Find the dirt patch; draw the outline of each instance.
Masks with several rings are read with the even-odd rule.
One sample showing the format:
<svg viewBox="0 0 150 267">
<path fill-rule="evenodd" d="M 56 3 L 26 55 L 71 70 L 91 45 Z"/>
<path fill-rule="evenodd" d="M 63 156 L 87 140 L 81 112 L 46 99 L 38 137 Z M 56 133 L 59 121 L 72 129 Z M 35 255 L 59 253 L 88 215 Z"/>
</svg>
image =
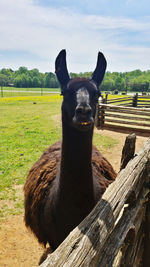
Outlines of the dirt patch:
<svg viewBox="0 0 150 267">
<path fill-rule="evenodd" d="M 39 259 L 43 252 L 43 249 L 38 243 L 34 237 L 25 227 L 23 220 L 23 215 L 18 215 L 20 216 L 13 216 L 11 217 L 3 223 L 1 224 L 0 235 L 0 266 L 3 267 L 5 266 L 10 267 L 14 266 L 17 267 L 22 267 L 37 266 L 38 264 Z"/>
<path fill-rule="evenodd" d="M 40 258 L 43 252 L 43 248 L 39 245 L 37 241 L 34 237 L 25 227 L 23 219 L 23 214 L 18 216 L 13 216 L 9 218 L 4 222 L 0 226 L 0 266 L 3 267 L 5 266 L 10 267 L 14 266 L 17 267 L 30 267 L 37 266 Z M 118 140 L 118 144 L 112 149 L 103 154 L 110 162 L 116 171 L 118 172 L 120 167 L 120 162 L 122 150 L 126 136 L 126 134 L 122 134 L 114 132 L 103 130 L 105 131 L 94 130 L 98 133 L 106 136 L 106 135 Z M 141 137 L 137 137 L 136 146 L 136 152 L 142 147 L 147 138 Z M 20 196 L 22 189 L 21 185 L 18 191 L 18 197 Z M 59 118 L 57 117 L 55 120 Z"/>
</svg>

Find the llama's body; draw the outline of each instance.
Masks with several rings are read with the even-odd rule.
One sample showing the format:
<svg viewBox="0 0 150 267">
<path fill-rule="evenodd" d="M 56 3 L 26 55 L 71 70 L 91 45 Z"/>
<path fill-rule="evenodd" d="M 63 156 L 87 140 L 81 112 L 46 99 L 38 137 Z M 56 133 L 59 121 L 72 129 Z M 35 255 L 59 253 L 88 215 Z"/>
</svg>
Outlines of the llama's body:
<svg viewBox="0 0 150 267">
<path fill-rule="evenodd" d="M 92 150 L 92 160 L 93 182 L 95 189 L 94 196 L 89 196 L 86 186 L 86 178 L 79 181 L 80 177 L 75 177 L 75 171 L 73 176 L 74 182 L 72 185 L 72 191 L 67 192 L 63 199 L 66 203 L 63 209 L 63 202 L 61 202 L 62 207 L 61 214 L 55 202 L 57 197 L 57 193 L 59 182 L 56 177 L 59 175 L 60 167 L 61 143 L 59 142 L 51 146 L 34 165 L 30 171 L 28 177 L 25 187 L 25 207 L 26 211 L 25 215 L 26 225 L 30 227 L 41 243 L 46 244 L 48 241 L 53 249 L 55 249 L 74 227 L 78 225 L 89 213 L 100 198 L 109 184 L 115 179 L 115 174 L 112 168 L 108 162 L 94 146 Z M 55 219 L 55 208 L 59 218 L 58 223 Z M 80 165 L 79 169 L 75 169 L 82 175 L 82 170 Z M 83 192 L 81 196 L 81 187 Z M 76 183 L 76 191 L 74 187 Z"/>
<path fill-rule="evenodd" d="M 74 227 L 75 227 L 88 215 L 102 195 L 109 184 L 115 179 L 116 175 L 112 167 L 96 148 L 92 146 L 92 140 L 95 114 L 97 99 L 97 88 L 93 81 L 79 79 L 70 81 L 67 72 L 65 76 L 60 71 L 62 67 L 67 67 L 63 63 L 64 52 L 61 52 L 56 62 L 56 73 L 62 87 L 62 92 L 64 95 L 64 100 L 62 106 L 62 124 L 63 128 L 62 143 L 60 141 L 49 148 L 34 165 L 30 171 L 25 186 L 25 219 L 26 225 L 30 227 L 41 243 L 45 244 L 48 242 L 54 251 Z M 93 76 L 97 74 L 94 72 Z"/>
</svg>

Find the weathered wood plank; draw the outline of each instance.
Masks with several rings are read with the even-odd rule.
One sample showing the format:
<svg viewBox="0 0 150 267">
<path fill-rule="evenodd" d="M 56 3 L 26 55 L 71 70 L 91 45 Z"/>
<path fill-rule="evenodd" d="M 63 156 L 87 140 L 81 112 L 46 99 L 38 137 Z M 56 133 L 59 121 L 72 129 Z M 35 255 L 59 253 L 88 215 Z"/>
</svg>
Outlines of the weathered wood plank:
<svg viewBox="0 0 150 267">
<path fill-rule="evenodd" d="M 141 126 L 149 128 L 150 126 L 150 122 L 149 124 L 147 123 L 143 123 L 136 121 L 126 121 L 128 120 L 124 121 L 126 120 L 113 119 L 105 118 L 105 121 L 108 122 L 119 124 L 121 124 L 134 125 Z"/>
<path fill-rule="evenodd" d="M 124 106 L 127 107 L 132 107 L 132 103 L 128 102 L 130 103 L 122 103 L 121 106 L 124 107 Z"/>
<path fill-rule="evenodd" d="M 99 258 L 108 238 L 111 238 L 111 234 L 112 234 L 115 227 L 118 227 L 118 217 L 125 204 L 129 204 L 129 206 L 133 207 L 132 198 L 129 196 L 134 192 L 136 192 L 135 196 L 140 197 L 140 193 L 146 178 L 145 172 L 147 163 L 150 156 L 150 138 L 144 146 L 134 158 L 128 163 L 127 167 L 120 172 L 115 182 L 108 187 L 102 198 L 91 212 L 78 227 L 76 227 L 58 248 L 55 252 L 48 256 L 47 260 L 40 267 L 62 267 L 60 266 L 67 267 L 90 266 L 107 266 L 102 263 L 101 265 L 97 265 L 97 259 Z M 120 247 L 122 243 L 121 241 Z M 132 219 L 132 212 L 131 217 Z"/>
<path fill-rule="evenodd" d="M 131 110 L 135 112 L 136 114 L 137 109 L 139 111 L 143 111 L 147 113 L 148 112 L 150 112 L 150 109 L 149 108 L 145 109 L 142 109 L 134 107 L 127 107 L 117 106 L 105 104 L 100 103 L 100 106 L 103 106 L 110 109 L 126 110 L 128 110 L 130 111 Z"/>
<path fill-rule="evenodd" d="M 134 157 L 135 149 L 136 136 L 133 132 L 133 134 L 128 135 L 126 138 L 124 146 L 122 150 L 121 165 L 120 170 L 126 167 L 126 166 L 130 160 Z"/>
<path fill-rule="evenodd" d="M 132 99 L 130 100 L 134 99 L 130 96 L 127 96 L 127 97 L 113 98 L 106 100 L 109 101 L 114 101 L 119 99 L 120 100 Z"/>
<path fill-rule="evenodd" d="M 150 137 L 150 130 L 148 129 L 138 128 L 126 126 L 114 125 L 108 124 L 110 123 L 105 123 L 105 129 L 108 130 L 116 131 L 117 132 L 130 134 L 131 133 L 136 133 L 138 135 L 146 137 Z"/>
<path fill-rule="evenodd" d="M 120 113 L 131 114 L 145 116 L 150 116 L 150 112 L 145 112 L 145 109 L 142 110 L 144 111 L 139 111 L 138 107 L 136 111 L 134 111 L 130 110 L 132 111 L 126 110 L 123 109 L 125 107 L 121 107 L 123 108 L 119 110 L 116 110 L 115 107 L 110 109 L 108 106 L 106 109 L 106 112 L 111 112 Z M 130 108 L 129 106 L 128 108 Z"/>
<path fill-rule="evenodd" d="M 95 125 L 96 127 L 100 127 L 100 108 L 99 104 L 97 104 L 96 109 L 95 121 Z"/>
<path fill-rule="evenodd" d="M 147 109 L 148 108 L 150 107 L 150 104 L 144 104 L 140 103 L 139 105 L 138 103 L 138 107 L 142 107 Z"/>
<path fill-rule="evenodd" d="M 144 117 L 144 119 L 142 115 L 141 117 L 139 116 L 133 116 L 129 115 L 127 116 L 123 114 L 121 115 L 117 113 L 118 114 L 107 112 L 106 110 L 105 115 L 105 117 L 112 117 L 125 119 L 130 120 L 139 120 L 146 121 L 150 121 L 150 117 L 146 118 L 148 117 Z"/>
<path fill-rule="evenodd" d="M 136 249 L 137 234 L 139 230 L 142 223 L 145 212 L 145 205 L 142 204 L 142 196 L 138 200 L 135 205 L 130 208 L 129 207 L 125 207 L 124 212 L 120 219 L 120 220 L 105 244 L 97 261 L 97 265 L 94 266 L 112 266 L 116 267 L 116 258 L 119 251 L 120 250 L 121 251 L 120 256 L 121 254 L 120 261 L 123 263 L 125 257 L 126 262 L 125 260 L 126 265 L 124 266 L 133 266 L 132 263 L 134 260 L 133 250 L 137 250 Z M 135 254 L 136 256 L 136 251 Z"/>
<path fill-rule="evenodd" d="M 131 102 L 133 100 L 131 99 L 127 99 L 119 100 L 121 99 L 115 100 L 110 99 L 112 100 L 107 100 L 107 104 L 117 103 L 122 102 Z"/>
</svg>

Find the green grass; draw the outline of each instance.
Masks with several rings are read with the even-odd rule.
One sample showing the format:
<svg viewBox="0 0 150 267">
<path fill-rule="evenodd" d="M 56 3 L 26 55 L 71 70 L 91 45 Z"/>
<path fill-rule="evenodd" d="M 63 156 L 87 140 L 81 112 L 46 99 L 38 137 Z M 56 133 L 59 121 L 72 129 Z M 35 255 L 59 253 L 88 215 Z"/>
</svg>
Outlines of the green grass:
<svg viewBox="0 0 150 267">
<path fill-rule="evenodd" d="M 93 144 L 102 152 L 104 152 L 112 148 L 117 144 L 118 144 L 118 141 L 115 139 L 108 136 L 101 135 L 97 133 L 95 133 L 94 136 L 93 140 Z"/>
<path fill-rule="evenodd" d="M 60 108 L 62 100 L 62 97 L 58 95 L 53 95 L 47 96 L 4 98 L 0 98 L 0 171 L 0 217 L 4 217 L 13 214 L 23 213 L 23 185 L 25 182 L 26 177 L 29 170 L 33 164 L 47 147 L 61 138 L 61 128 L 60 121 L 56 119 L 60 112 Z M 94 144 L 104 151 L 114 146 L 117 142 L 113 138 L 102 136 L 98 134 L 94 134 Z"/>
</svg>

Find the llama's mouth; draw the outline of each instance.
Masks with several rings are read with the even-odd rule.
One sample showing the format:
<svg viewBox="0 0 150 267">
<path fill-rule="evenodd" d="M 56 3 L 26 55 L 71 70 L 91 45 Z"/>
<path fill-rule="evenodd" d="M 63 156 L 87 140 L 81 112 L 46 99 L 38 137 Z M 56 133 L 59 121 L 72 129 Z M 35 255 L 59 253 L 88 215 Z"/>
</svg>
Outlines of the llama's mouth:
<svg viewBox="0 0 150 267">
<path fill-rule="evenodd" d="M 80 125 L 84 126 L 91 125 L 91 122 L 81 122 Z"/>
<path fill-rule="evenodd" d="M 86 131 L 91 129 L 94 124 L 94 120 L 95 119 L 91 118 L 88 120 L 80 120 L 75 117 L 73 119 L 73 126 L 79 130 L 82 131 Z"/>
<path fill-rule="evenodd" d="M 87 121 L 85 122 L 78 122 L 74 123 L 75 128 L 76 128 L 81 131 L 87 131 L 91 129 L 93 125 L 93 122 L 91 121 Z"/>
</svg>

